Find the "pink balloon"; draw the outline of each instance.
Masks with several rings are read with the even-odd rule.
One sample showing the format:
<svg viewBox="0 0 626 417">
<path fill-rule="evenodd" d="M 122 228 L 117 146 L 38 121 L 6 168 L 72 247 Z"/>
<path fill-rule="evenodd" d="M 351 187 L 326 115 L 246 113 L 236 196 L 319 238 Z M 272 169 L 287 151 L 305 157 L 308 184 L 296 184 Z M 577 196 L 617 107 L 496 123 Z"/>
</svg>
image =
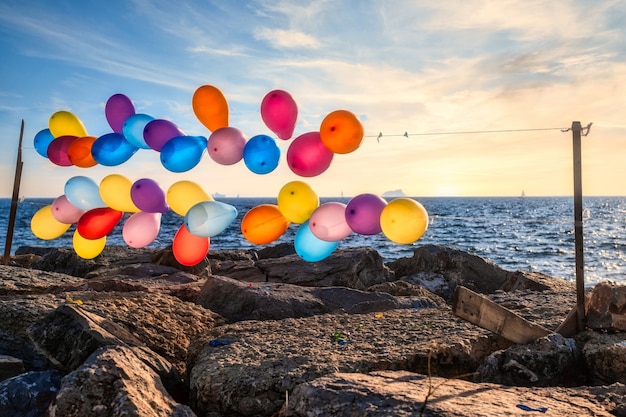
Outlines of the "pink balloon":
<svg viewBox="0 0 626 417">
<path fill-rule="evenodd" d="M 178 126 L 169 120 L 161 119 L 156 119 L 147 123 L 143 131 L 143 136 L 146 143 L 150 148 L 160 152 L 165 143 L 175 137 L 186 135 Z"/>
<path fill-rule="evenodd" d="M 346 204 L 335 202 L 328 202 L 321 205 L 314 211 L 309 220 L 309 227 L 312 233 L 319 239 L 330 242 L 334 241 L 338 241 L 350 235 L 352 231 L 346 220 L 345 211 L 346 213 Z"/>
<path fill-rule="evenodd" d="M 207 148 L 209 156 L 216 162 L 223 165 L 232 165 L 243 159 L 243 152 L 246 142 L 246 140 L 242 132 L 238 129 L 231 127 L 223 127 L 212 133 L 208 139 Z"/>
<path fill-rule="evenodd" d="M 380 216 L 387 203 L 382 197 L 372 194 L 361 194 L 352 198 L 347 205 L 345 214 L 347 223 L 354 232 L 364 235 L 373 235 L 382 232 L 380 221 Z"/>
<path fill-rule="evenodd" d="M 52 204 L 52 214 L 55 219 L 61 223 L 66 224 L 72 224 L 77 222 L 85 211 L 72 205 L 69 201 L 65 195 L 60 195 L 62 196 L 57 197 Z"/>
<path fill-rule="evenodd" d="M 334 155 L 321 141 L 319 132 L 310 132 L 298 136 L 289 146 L 286 156 L 287 163 L 292 172 L 303 177 L 312 177 L 320 174 L 327 170 L 331 163 Z"/>
<path fill-rule="evenodd" d="M 261 115 L 265 125 L 281 139 L 286 140 L 292 137 L 295 127 L 298 111 L 297 104 L 290 94 L 282 90 L 273 90 L 268 93 L 261 102 Z"/>
<path fill-rule="evenodd" d="M 166 196 L 164 191 L 157 182 L 151 179 L 145 178 L 136 181 L 131 187 L 131 198 L 136 207 L 145 212 L 152 213 L 163 213 L 169 210 L 166 200 Z"/>
<path fill-rule="evenodd" d="M 123 94 L 113 94 L 108 100 L 105 106 L 105 115 L 107 120 L 114 133 L 122 133 L 124 122 L 131 116 L 135 114 L 135 107 L 131 100 Z"/>
<path fill-rule="evenodd" d="M 123 226 L 122 235 L 125 242 L 131 247 L 138 248 L 142 248 L 147 246 L 153 242 L 159 234 L 162 214 L 160 213 L 137 212 L 130 216 Z"/>
<path fill-rule="evenodd" d="M 61 166 L 72 166 L 73 164 L 70 159 L 68 153 L 69 146 L 78 138 L 75 136 L 59 136 L 52 141 L 47 148 L 47 152 L 49 160 L 56 165 Z"/>
</svg>

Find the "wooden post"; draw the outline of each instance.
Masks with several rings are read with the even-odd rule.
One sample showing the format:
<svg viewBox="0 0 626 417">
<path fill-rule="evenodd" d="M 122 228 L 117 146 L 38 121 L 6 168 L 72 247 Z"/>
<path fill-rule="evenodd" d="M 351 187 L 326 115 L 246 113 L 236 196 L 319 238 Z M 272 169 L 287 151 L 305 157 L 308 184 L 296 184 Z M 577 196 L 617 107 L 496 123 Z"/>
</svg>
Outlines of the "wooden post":
<svg viewBox="0 0 626 417">
<path fill-rule="evenodd" d="M 573 153 L 574 185 L 574 204 L 575 260 L 575 271 L 576 281 L 577 303 L 576 307 L 577 317 L 577 328 L 578 332 L 584 331 L 586 318 L 585 303 L 584 263 L 583 226 L 582 214 L 583 210 L 582 198 L 581 139 L 582 128 L 580 121 L 574 121 L 571 128 L 573 136 Z"/>
<path fill-rule="evenodd" d="M 22 143 L 24 128 L 24 121 L 22 118 L 18 147 L 16 166 L 10 212 L 8 225 L 3 259 L 3 263 L 9 263 L 13 236 L 13 235 L 18 203 L 19 201 L 19 191 L 23 164 L 22 159 Z"/>
</svg>

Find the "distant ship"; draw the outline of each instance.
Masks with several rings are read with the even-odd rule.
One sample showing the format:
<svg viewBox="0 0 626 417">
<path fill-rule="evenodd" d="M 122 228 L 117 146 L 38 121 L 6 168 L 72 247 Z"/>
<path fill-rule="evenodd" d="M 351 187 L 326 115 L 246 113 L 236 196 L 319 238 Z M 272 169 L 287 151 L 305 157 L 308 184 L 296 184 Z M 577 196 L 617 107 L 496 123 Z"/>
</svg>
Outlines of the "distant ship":
<svg viewBox="0 0 626 417">
<path fill-rule="evenodd" d="M 403 191 L 402 189 L 397 189 L 395 190 L 387 191 L 382 194 L 383 197 L 405 197 L 406 195 Z"/>
<path fill-rule="evenodd" d="M 521 198 L 525 198 L 526 196 L 525 192 L 523 189 L 520 196 Z"/>
<path fill-rule="evenodd" d="M 224 194 L 222 194 L 218 192 L 216 192 L 213 194 L 213 198 L 224 198 L 227 196 Z"/>
</svg>

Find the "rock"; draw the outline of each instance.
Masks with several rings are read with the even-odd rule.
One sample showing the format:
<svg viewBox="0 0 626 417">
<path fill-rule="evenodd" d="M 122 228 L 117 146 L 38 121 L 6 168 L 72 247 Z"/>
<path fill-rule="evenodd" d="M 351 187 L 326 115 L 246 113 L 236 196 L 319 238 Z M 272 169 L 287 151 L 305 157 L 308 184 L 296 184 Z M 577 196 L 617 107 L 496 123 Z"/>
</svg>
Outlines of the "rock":
<svg viewBox="0 0 626 417">
<path fill-rule="evenodd" d="M 137 357 L 133 351 L 123 346 L 107 346 L 98 349 L 77 369 L 66 376 L 63 380 L 57 397 L 53 415 L 68 417 L 121 416 L 190 417 L 196 416 L 188 406 L 177 403 L 166 391 L 157 375 Z"/>
<path fill-rule="evenodd" d="M 11 378 L 25 372 L 24 364 L 22 360 L 11 356 L 5 355 L 0 354 L 0 381 L 7 380 L 5 379 Z"/>
<path fill-rule="evenodd" d="M 574 340 L 565 338 L 558 334 L 552 334 L 527 345 L 514 345 L 507 349 L 491 354 L 477 370 L 477 381 L 486 382 L 515 386 L 536 387 L 557 386 L 574 386 L 586 382 L 583 363 L 580 357 Z"/>
<path fill-rule="evenodd" d="M 51 287 L 66 285 L 80 285 L 84 280 L 68 275 L 55 272 L 46 272 L 5 265 L 0 265 L 0 296 L 31 294 L 42 294 L 50 291 Z"/>
<path fill-rule="evenodd" d="M 255 265 L 258 258 L 255 252 L 250 251 L 222 250 L 209 253 L 208 258 L 212 274 L 217 275 L 226 276 L 235 279 L 250 282 L 266 282 L 267 278 L 264 272 Z"/>
<path fill-rule="evenodd" d="M 25 373 L 15 377 L 0 382 L 0 416 L 5 417 L 37 417 L 50 416 L 47 412 L 50 405 L 54 403 L 58 391 L 61 384 L 63 374 L 58 371 L 53 370 L 51 371 L 37 371 Z"/>
<path fill-rule="evenodd" d="M 399 280 L 397 281 L 392 281 L 374 285 L 368 288 L 367 291 L 376 292 L 381 292 L 396 296 L 406 296 L 425 297 L 430 298 L 437 302 L 440 306 L 444 306 L 446 303 L 444 299 L 418 285 L 412 284 L 405 281 Z"/>
<path fill-rule="evenodd" d="M 590 377 L 590 383 L 594 385 L 610 384 L 618 382 L 626 385 L 626 333 L 617 333 L 611 334 L 589 331 L 576 334 L 576 339 L 578 344 L 581 348 Z"/>
<path fill-rule="evenodd" d="M 259 259 L 256 264 L 265 274 L 268 282 L 278 282 L 304 286 L 320 287 L 331 286 L 338 286 L 365 290 L 373 285 L 383 283 L 389 280 L 390 272 L 383 262 L 382 258 L 378 252 L 370 248 L 351 248 L 334 252 L 327 258 L 319 262 L 306 262 L 296 255 L 290 255 L 279 258 Z"/>
<path fill-rule="evenodd" d="M 389 416 L 470 417 L 485 417 L 541 415 L 540 409 L 548 415 L 561 416 L 571 415 L 580 416 L 607 417 L 614 416 L 607 409 L 615 410 L 621 403 L 612 401 L 609 406 L 600 403 L 599 394 L 585 389 L 526 389 L 490 384 L 479 384 L 457 379 L 429 378 L 423 375 L 400 371 L 384 371 L 367 374 L 351 373 L 334 373 L 297 386 L 289 397 L 289 404 L 280 415 L 287 417 L 332 416 L 358 417 Z M 617 400 L 623 400 L 623 392 Z"/>
<path fill-rule="evenodd" d="M 257 257 L 258 259 L 262 259 L 279 258 L 287 256 L 296 254 L 295 248 L 293 243 L 281 243 L 276 245 L 270 246 L 256 251 Z"/>
<path fill-rule="evenodd" d="M 489 337 L 485 331 L 453 317 L 449 309 L 394 310 L 383 313 L 355 314 L 327 314 L 319 316 L 275 321 L 244 321 L 215 328 L 202 339 L 196 340 L 190 347 L 189 361 L 191 406 L 200 416 L 218 412 L 224 415 L 270 416 L 279 410 L 285 399 L 285 391 L 291 391 L 297 385 L 334 372 L 369 372 L 379 370 L 404 370 L 427 373 L 429 368 L 433 374 L 449 377 L 473 372 L 484 357 L 503 346 Z"/>
<path fill-rule="evenodd" d="M 606 283 L 599 283 L 594 288 L 586 302 L 587 307 L 586 325 L 592 329 L 614 331 L 626 331 L 626 286 Z"/>
<path fill-rule="evenodd" d="M 576 292 L 576 286 L 574 282 L 564 280 L 564 279 L 552 277 L 541 273 L 525 271 L 516 271 L 509 274 L 509 276 L 499 289 L 507 292 L 524 290 L 528 290 L 538 292 L 548 291 L 561 292 Z"/>
<path fill-rule="evenodd" d="M 287 318 L 303 317 L 338 311 L 356 313 L 377 312 L 400 308 L 437 307 L 437 301 L 427 296 L 398 298 L 385 293 L 368 292 L 342 287 L 302 287 L 294 285 L 278 283 L 264 285 L 241 282 L 227 277 L 211 276 L 207 280 L 197 300 L 198 304 L 218 314 L 232 322 L 244 320 L 276 320 Z"/>
<path fill-rule="evenodd" d="M 192 266 L 185 266 L 179 263 L 174 256 L 171 247 L 162 249 L 153 254 L 150 260 L 153 264 L 173 267 L 187 273 L 204 277 L 211 274 L 211 268 L 207 258 L 206 257 L 196 265 Z"/>
<path fill-rule="evenodd" d="M 483 294 L 489 294 L 495 292 L 507 279 L 509 272 L 491 262 L 476 255 L 443 246 L 431 245 L 427 245 L 416 248 L 412 258 L 402 258 L 387 265 L 393 272 L 396 278 L 419 285 L 442 297 L 450 303 L 457 285 L 462 285 L 476 292 Z"/>
</svg>

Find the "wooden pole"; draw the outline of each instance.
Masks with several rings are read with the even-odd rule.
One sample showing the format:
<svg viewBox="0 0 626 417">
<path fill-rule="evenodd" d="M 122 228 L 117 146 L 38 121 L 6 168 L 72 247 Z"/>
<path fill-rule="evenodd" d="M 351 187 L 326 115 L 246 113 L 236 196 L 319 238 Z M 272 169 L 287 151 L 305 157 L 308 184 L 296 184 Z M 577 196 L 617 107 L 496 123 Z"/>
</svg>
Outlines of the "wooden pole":
<svg viewBox="0 0 626 417">
<path fill-rule="evenodd" d="M 22 144 L 24 128 L 24 121 L 22 118 L 18 147 L 16 166 L 10 212 L 8 225 L 3 259 L 3 263 L 8 263 L 10 259 L 11 250 L 14 228 L 16 217 L 19 198 L 19 191 L 23 164 L 22 159 Z"/>
<path fill-rule="evenodd" d="M 574 121 L 571 128 L 573 135 L 574 200 L 575 246 L 575 271 L 576 281 L 577 303 L 576 307 L 577 315 L 577 328 L 578 332 L 584 331 L 586 318 L 585 303 L 584 259 L 583 232 L 583 223 L 582 216 L 583 208 L 582 199 L 581 138 L 582 127 L 580 121 Z"/>
</svg>

